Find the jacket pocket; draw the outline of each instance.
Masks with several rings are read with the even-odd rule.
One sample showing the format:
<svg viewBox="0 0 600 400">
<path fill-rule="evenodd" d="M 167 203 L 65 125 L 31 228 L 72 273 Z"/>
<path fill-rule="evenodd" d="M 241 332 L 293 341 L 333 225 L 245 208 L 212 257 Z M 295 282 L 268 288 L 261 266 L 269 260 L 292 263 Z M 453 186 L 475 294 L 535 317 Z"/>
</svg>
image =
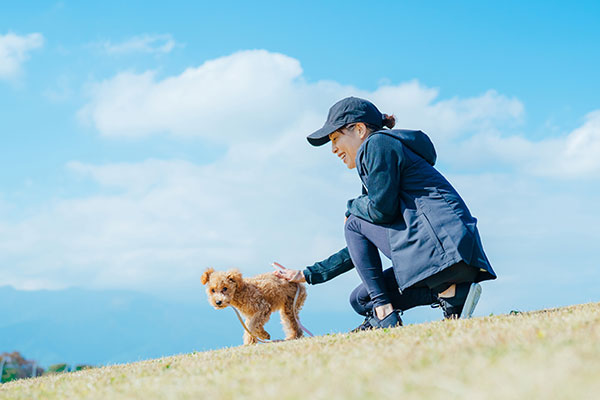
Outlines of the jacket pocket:
<svg viewBox="0 0 600 400">
<path fill-rule="evenodd" d="M 472 216 L 466 205 L 462 200 L 458 194 L 454 195 L 446 194 L 435 187 L 435 191 L 443 200 L 445 209 L 453 215 L 464 225 L 466 229 L 470 234 L 474 234 L 474 226 L 478 220 Z M 471 225 L 466 220 L 472 221 Z M 460 213 L 457 211 L 459 210 L 463 211 Z"/>
<path fill-rule="evenodd" d="M 421 211 L 417 214 L 420 220 L 427 231 L 430 239 L 435 245 L 440 254 L 444 254 L 445 250 L 443 244 L 436 233 L 429 219 L 426 214 Z"/>
</svg>

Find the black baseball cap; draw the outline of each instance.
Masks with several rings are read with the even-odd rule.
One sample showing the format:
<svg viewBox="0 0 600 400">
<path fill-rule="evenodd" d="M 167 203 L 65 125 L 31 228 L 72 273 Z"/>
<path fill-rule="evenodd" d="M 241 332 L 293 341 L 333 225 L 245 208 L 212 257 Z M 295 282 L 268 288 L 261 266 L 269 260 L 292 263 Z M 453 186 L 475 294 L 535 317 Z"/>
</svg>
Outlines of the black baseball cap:
<svg viewBox="0 0 600 400">
<path fill-rule="evenodd" d="M 383 125 L 383 115 L 374 104 L 367 100 L 355 97 L 347 97 L 337 102 L 329 109 L 329 113 L 326 122 L 322 128 L 314 132 L 307 137 L 308 142 L 314 146 L 320 146 L 329 142 L 329 135 L 344 126 L 349 124 L 361 122 L 375 126 L 380 129 Z"/>
</svg>

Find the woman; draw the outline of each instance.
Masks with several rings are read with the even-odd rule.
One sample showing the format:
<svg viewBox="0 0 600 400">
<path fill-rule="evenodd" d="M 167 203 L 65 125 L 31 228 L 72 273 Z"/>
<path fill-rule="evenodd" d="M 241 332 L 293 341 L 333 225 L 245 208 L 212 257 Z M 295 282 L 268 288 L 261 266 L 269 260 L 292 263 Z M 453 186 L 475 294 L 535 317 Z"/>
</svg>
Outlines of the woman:
<svg viewBox="0 0 600 400">
<path fill-rule="evenodd" d="M 363 195 L 348 201 L 345 226 L 346 248 L 328 258 L 301 271 L 282 268 L 274 273 L 288 280 L 313 284 L 325 282 L 344 272 L 356 267 L 362 282 L 351 294 L 350 302 L 355 311 L 367 318 L 357 330 L 403 325 L 398 312 L 420 305 L 440 305 L 446 318 L 470 317 L 478 299 L 481 288 L 476 282 L 497 278 L 484 252 L 474 218 L 454 188 L 433 166 L 436 160 L 436 152 L 429 138 L 421 131 L 382 129 L 395 127 L 395 117 L 383 114 L 368 100 L 352 97 L 341 100 L 331 107 L 324 126 L 306 138 L 312 146 L 320 146 L 331 141 L 332 151 L 351 169 L 356 168 L 363 185 Z M 392 267 L 383 271 L 379 251 L 392 260 Z"/>
</svg>

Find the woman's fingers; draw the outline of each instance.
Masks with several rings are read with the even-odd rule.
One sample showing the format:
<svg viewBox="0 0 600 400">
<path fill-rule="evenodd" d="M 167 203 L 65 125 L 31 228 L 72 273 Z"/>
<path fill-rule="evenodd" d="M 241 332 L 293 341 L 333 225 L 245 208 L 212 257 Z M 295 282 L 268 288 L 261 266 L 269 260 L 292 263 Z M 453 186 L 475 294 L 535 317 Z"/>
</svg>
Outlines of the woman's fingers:
<svg viewBox="0 0 600 400">
<path fill-rule="evenodd" d="M 279 277 L 287 280 L 291 282 L 305 282 L 304 276 L 302 271 L 289 269 L 276 262 L 273 262 L 272 265 L 275 268 L 281 268 L 274 271 L 273 270 L 273 274 Z"/>
<path fill-rule="evenodd" d="M 282 271 L 274 271 L 273 274 L 278 277 L 283 279 L 290 280 L 291 280 L 290 276 L 286 275 L 287 274 L 280 272 Z"/>
<path fill-rule="evenodd" d="M 281 270 L 275 270 L 277 271 L 273 271 L 273 274 L 278 277 L 291 281 L 296 277 L 296 272 L 298 271 L 288 270 L 283 271 Z"/>
<path fill-rule="evenodd" d="M 273 272 L 274 275 L 279 277 L 282 278 L 289 280 L 287 273 L 290 270 L 285 269 L 285 267 L 284 267 L 279 264 L 274 262 L 272 265 L 275 268 L 276 266 L 283 269 L 277 270 L 279 269 L 276 269 Z"/>
</svg>

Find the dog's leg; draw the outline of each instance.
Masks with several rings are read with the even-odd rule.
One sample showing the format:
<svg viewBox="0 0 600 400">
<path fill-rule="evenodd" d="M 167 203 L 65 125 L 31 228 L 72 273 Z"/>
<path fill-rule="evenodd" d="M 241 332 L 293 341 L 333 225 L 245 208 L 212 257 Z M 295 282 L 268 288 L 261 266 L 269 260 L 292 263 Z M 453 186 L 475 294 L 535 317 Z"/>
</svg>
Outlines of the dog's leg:
<svg viewBox="0 0 600 400">
<path fill-rule="evenodd" d="M 293 308 L 293 298 L 288 298 L 284 304 L 283 308 L 281 310 L 281 321 L 284 331 L 286 335 L 286 340 L 299 338 L 303 336 L 302 330 L 298 324 L 295 315 Z"/>
<path fill-rule="evenodd" d="M 253 337 L 244 329 L 243 340 L 244 345 L 248 345 L 255 344 L 257 343 L 256 339 Z M 250 320 L 248 317 L 245 322 L 246 326 L 249 327 L 250 321 Z"/>
<path fill-rule="evenodd" d="M 247 325 L 252 334 L 261 339 L 266 340 L 270 340 L 270 334 L 264 329 L 264 325 L 269 321 L 272 310 L 267 306 L 259 311 L 249 318 Z"/>
<path fill-rule="evenodd" d="M 281 312 L 281 319 L 284 330 L 286 334 L 286 340 L 299 338 L 303 336 L 303 331 L 298 323 L 299 313 L 306 299 L 306 289 L 303 285 L 299 285 L 299 289 L 298 297 L 296 301 L 295 310 L 294 309 L 294 302 L 295 292 L 293 297 L 288 298 Z"/>
</svg>

